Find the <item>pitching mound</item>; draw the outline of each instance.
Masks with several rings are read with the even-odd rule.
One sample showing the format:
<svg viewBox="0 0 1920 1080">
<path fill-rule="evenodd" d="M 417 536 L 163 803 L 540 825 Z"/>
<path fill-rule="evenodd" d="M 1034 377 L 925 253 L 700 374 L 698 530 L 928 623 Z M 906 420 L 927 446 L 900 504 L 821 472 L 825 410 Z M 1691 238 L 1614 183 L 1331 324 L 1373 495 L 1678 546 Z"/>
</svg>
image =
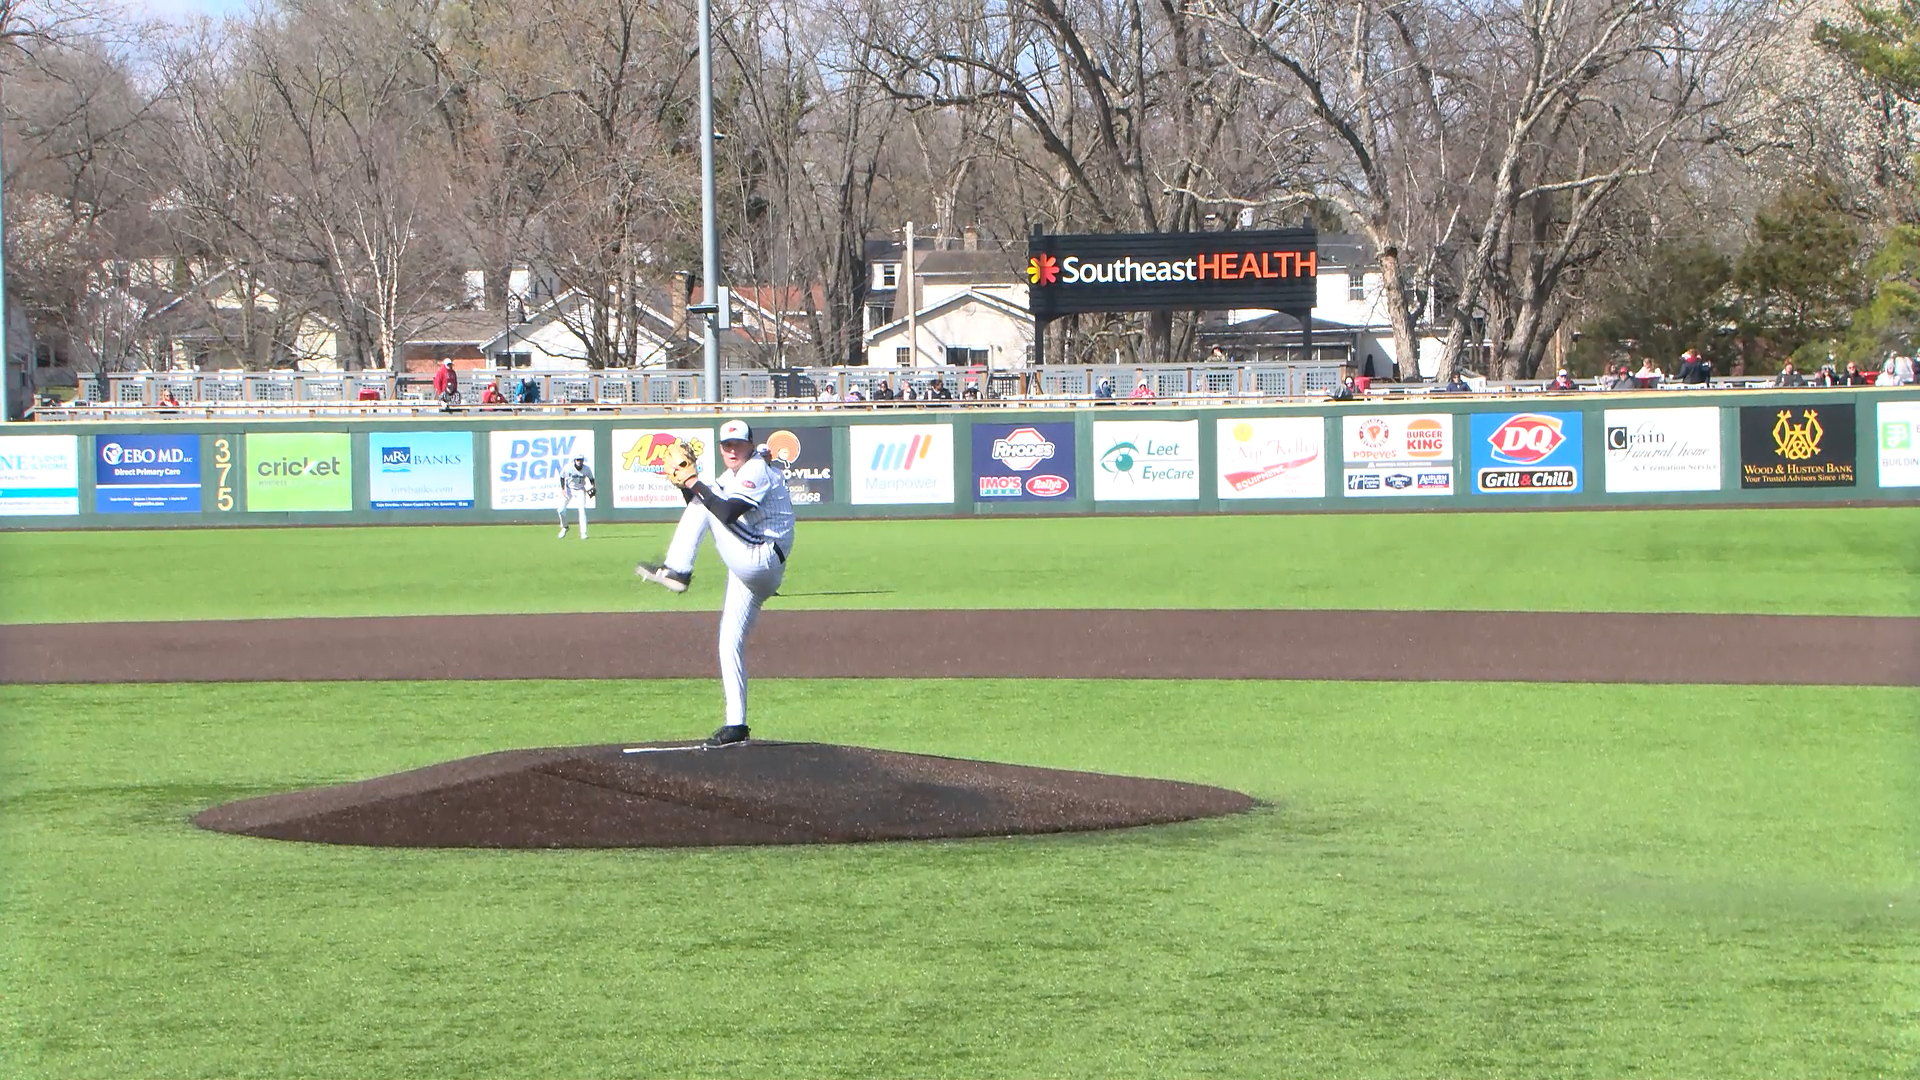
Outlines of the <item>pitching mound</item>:
<svg viewBox="0 0 1920 1080">
<path fill-rule="evenodd" d="M 201 828 L 275 839 L 373 846 L 497 848 L 598 848 L 830 843 L 1085 831 L 1181 821 L 1246 811 L 1255 801 L 1239 792 L 1196 784 L 973 761 L 823 744 L 755 741 L 717 749 L 674 743 L 502 751 L 354 783 L 237 801 L 206 810 L 192 820 Z"/>
</svg>

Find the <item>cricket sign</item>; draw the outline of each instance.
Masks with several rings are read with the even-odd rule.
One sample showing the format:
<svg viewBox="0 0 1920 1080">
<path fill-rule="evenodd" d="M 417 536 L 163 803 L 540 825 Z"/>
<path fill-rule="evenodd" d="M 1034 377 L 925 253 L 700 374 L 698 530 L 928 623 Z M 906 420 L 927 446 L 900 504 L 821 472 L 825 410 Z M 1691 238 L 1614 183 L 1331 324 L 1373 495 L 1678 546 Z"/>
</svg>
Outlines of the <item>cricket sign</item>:
<svg viewBox="0 0 1920 1080">
<path fill-rule="evenodd" d="M 1220 418 L 1217 422 L 1217 496 L 1221 499 L 1320 498 L 1326 495 L 1323 417 Z"/>
<path fill-rule="evenodd" d="M 1451 418 L 1449 414 L 1395 414 L 1379 415 L 1358 414 L 1342 416 L 1343 485 L 1345 497 L 1387 497 L 1450 496 L 1454 494 Z"/>
<path fill-rule="evenodd" d="M 314 511 L 344 512 L 353 510 L 350 434 L 343 432 L 248 432 L 244 437 L 246 469 L 246 508 L 248 512 Z"/>
<path fill-rule="evenodd" d="M 854 425 L 849 428 L 849 453 L 851 472 L 851 502 L 856 505 L 951 504 L 954 500 L 953 428 L 946 424 L 901 424 L 897 425 Z"/>
<path fill-rule="evenodd" d="M 1740 410 L 1741 487 L 1746 489 L 1821 486 L 1854 486 L 1856 460 L 1855 405 L 1834 403 L 1813 405 L 1744 406 Z"/>
<path fill-rule="evenodd" d="M 1071 497 L 1075 469 L 1074 430 L 1072 423 L 1047 423 L 1043 424 L 975 424 L 972 429 L 972 458 L 975 502 L 1056 500 Z"/>
<path fill-rule="evenodd" d="M 616 429 L 612 431 L 613 507 L 681 510 L 687 503 L 681 492 L 665 478 L 663 461 L 666 450 L 682 438 L 693 446 L 703 476 L 713 477 L 715 433 L 713 427 L 683 428 Z"/>
<path fill-rule="evenodd" d="M 1080 312 L 1257 308 L 1298 311 L 1313 307 L 1317 280 L 1317 231 L 1310 229 L 1149 234 L 1032 235 L 1026 272 L 1031 310 L 1038 323 Z"/>
<path fill-rule="evenodd" d="M 1578 493 L 1582 490 L 1583 416 L 1578 412 L 1478 413 L 1470 415 L 1471 462 L 1478 494 Z"/>
<path fill-rule="evenodd" d="M 71 435 L 0 436 L 0 516 L 76 515 L 80 512 L 78 438 Z"/>
<path fill-rule="evenodd" d="M 1094 479 L 1093 494 L 1096 501 L 1182 501 L 1199 499 L 1199 420 L 1180 421 L 1094 421 L 1093 426 Z"/>
<path fill-rule="evenodd" d="M 765 436 L 764 442 L 770 462 L 785 480 L 793 506 L 816 505 L 835 501 L 835 487 L 832 457 L 833 444 L 832 427 L 824 425 L 791 425 L 772 429 Z"/>
<path fill-rule="evenodd" d="M 490 503 L 493 509 L 558 509 L 561 503 L 560 475 L 575 456 L 584 457 L 590 465 L 595 461 L 595 431 L 584 429 L 526 429 L 494 430 L 489 433 L 490 467 Z"/>
<path fill-rule="evenodd" d="M 1722 488 L 1720 409 L 1707 407 L 1639 409 L 1605 409 L 1603 416 L 1605 440 L 1605 491 L 1614 492 L 1717 491 Z"/>
</svg>

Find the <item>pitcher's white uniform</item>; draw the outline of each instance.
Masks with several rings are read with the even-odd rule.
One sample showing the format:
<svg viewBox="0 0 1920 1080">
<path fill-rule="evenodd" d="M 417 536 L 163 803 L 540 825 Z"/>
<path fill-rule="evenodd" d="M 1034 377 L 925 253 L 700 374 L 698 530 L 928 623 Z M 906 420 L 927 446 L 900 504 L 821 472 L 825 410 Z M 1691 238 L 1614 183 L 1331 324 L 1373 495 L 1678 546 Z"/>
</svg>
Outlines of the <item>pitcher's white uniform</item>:
<svg viewBox="0 0 1920 1080">
<path fill-rule="evenodd" d="M 684 577 L 691 574 L 700 540 L 711 533 L 715 549 L 728 570 L 729 579 L 720 620 L 718 649 L 727 726 L 747 724 L 747 677 L 744 662 L 745 641 L 765 599 L 773 595 L 781 585 L 794 540 L 795 516 L 784 477 L 770 465 L 764 452 L 755 452 L 736 470 L 727 470 L 707 486 L 726 501 L 743 501 L 752 505 L 729 524 L 721 522 L 700 498 L 691 498 L 677 526 L 664 559 L 664 566 Z"/>
<path fill-rule="evenodd" d="M 575 457 L 559 474 L 561 498 L 558 508 L 559 526 L 559 537 L 565 537 L 567 529 L 567 512 L 569 507 L 577 503 L 581 540 L 587 539 L 587 510 L 595 498 L 588 492 L 596 488 L 594 474 L 583 458 Z"/>
</svg>

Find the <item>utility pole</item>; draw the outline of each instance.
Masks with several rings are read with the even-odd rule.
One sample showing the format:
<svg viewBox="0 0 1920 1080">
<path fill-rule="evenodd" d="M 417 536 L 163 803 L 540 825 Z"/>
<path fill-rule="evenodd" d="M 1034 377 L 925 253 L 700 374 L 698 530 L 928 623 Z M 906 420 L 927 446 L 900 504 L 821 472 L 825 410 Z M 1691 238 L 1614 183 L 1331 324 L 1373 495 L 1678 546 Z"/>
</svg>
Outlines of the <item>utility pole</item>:
<svg viewBox="0 0 1920 1080">
<path fill-rule="evenodd" d="M 909 347 L 908 368 L 917 368 L 919 356 L 917 329 L 917 305 L 914 292 L 915 240 L 914 223 L 908 220 L 905 231 L 905 261 L 900 289 L 907 311 Z"/>
<path fill-rule="evenodd" d="M 720 269 L 715 186 L 712 54 L 712 0 L 700 0 L 698 7 L 700 113 L 701 133 L 701 171 L 703 266 L 702 270 L 704 345 L 704 400 L 710 404 L 720 401 L 719 310 L 719 277 Z"/>
<path fill-rule="evenodd" d="M 0 224 L 0 424 L 11 419 L 9 395 L 11 391 L 12 371 L 11 367 L 8 336 L 10 309 L 6 299 L 4 225 Z M 4 221 L 4 207 L 0 205 L 0 223 Z M 4 175 L 4 169 L 0 166 L 0 175 Z"/>
</svg>

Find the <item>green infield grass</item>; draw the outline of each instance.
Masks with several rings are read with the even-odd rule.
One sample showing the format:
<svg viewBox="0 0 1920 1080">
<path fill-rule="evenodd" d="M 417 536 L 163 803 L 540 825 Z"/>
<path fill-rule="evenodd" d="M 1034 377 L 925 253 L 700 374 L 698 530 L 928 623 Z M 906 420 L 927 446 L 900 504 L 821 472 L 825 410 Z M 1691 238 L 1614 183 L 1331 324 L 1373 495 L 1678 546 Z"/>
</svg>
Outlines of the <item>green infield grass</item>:
<svg viewBox="0 0 1920 1080">
<path fill-rule="evenodd" d="M 1301 608 L 1617 611 L 1920 615 L 1920 507 L 1439 514 L 1387 514 L 804 522 L 779 606 L 794 608 Z M 558 540 L 546 520 L 521 526 L 1 533 L 0 622 L 36 622 L 617 610 L 719 605 L 723 589 L 700 586 L 683 598 L 640 586 L 631 565 L 663 553 L 669 525 L 595 525 L 590 541 Z M 708 548 L 695 574 L 721 581 L 723 572 Z"/>
<path fill-rule="evenodd" d="M 0 764 L 5 1074 L 22 1077 L 470 1077 L 1853 1076 L 1911 1075 L 1920 1055 L 1920 692 L 1898 689 L 1342 683 L 758 681 L 756 725 L 784 737 L 1201 781 L 1247 790 L 1267 805 L 1236 818 L 1104 834 L 910 844 L 675 851 L 547 852 L 376 850 L 274 842 L 200 832 L 186 818 L 228 799 L 372 776 L 507 747 L 699 736 L 718 701 L 712 681 L 0 687 Z M 308 533 L 366 557 L 422 559 L 429 537 L 467 554 L 496 541 L 479 529 L 368 534 Z M 1579 528 L 1705 522 L 1698 513 L 1585 518 Z M 1544 550 L 1536 561 L 1597 582 L 1624 580 L 1586 563 Z M 1212 525 L 1279 533 L 1321 526 L 1276 520 Z M 1440 519 L 1443 530 L 1507 529 L 1506 520 Z M 1761 514 L 1716 518 L 1763 532 Z M 162 547 L 204 536 L 140 536 Z M 1127 526 L 1164 538 L 1173 522 Z M 1793 591 L 1810 608 L 1838 598 Z"/>
</svg>

